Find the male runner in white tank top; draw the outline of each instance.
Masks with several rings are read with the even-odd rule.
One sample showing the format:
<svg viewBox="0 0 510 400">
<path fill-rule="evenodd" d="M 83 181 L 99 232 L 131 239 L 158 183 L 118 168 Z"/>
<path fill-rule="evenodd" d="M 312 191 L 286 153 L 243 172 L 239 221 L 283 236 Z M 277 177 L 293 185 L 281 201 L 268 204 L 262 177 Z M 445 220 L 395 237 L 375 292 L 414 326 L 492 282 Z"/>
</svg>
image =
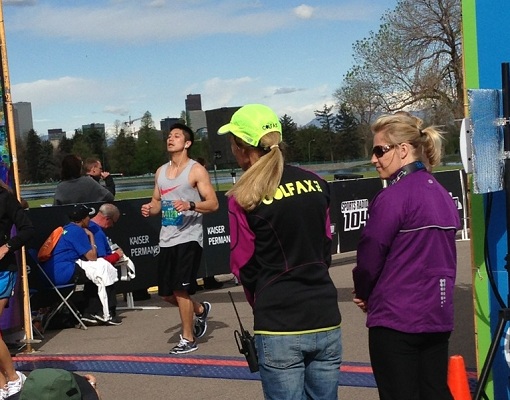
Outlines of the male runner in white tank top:
<svg viewBox="0 0 510 400">
<path fill-rule="evenodd" d="M 206 318 L 212 306 L 207 302 L 198 303 L 189 296 L 196 292 L 196 280 L 202 254 L 203 242 L 202 214 L 217 211 L 218 201 L 207 170 L 201 165 L 188 157 L 188 149 L 193 143 L 193 131 L 184 124 L 177 123 L 171 127 L 167 140 L 167 150 L 170 156 L 170 161 L 158 168 L 155 178 L 155 186 L 151 201 L 141 206 L 141 212 L 144 217 L 162 215 L 162 227 L 160 233 L 160 251 L 158 263 L 158 293 L 166 301 L 179 307 L 182 329 L 179 343 L 170 350 L 170 354 L 184 354 L 197 350 L 196 339 L 203 336 L 207 327 Z M 196 319 L 194 324 L 194 314 Z"/>
</svg>

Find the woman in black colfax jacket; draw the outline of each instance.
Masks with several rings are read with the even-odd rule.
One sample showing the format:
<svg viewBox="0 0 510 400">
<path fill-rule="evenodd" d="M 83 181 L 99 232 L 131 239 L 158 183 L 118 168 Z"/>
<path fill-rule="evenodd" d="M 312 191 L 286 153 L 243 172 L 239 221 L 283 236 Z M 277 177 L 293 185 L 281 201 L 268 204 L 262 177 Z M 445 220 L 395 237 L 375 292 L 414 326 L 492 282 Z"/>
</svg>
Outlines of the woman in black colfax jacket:
<svg viewBox="0 0 510 400">
<path fill-rule="evenodd" d="M 18 273 L 18 266 L 15 252 L 28 242 L 31 239 L 35 232 L 34 228 L 24 209 L 11 191 L 4 183 L 0 181 L 0 316 L 8 305 L 9 299 L 12 296 Z M 21 390 L 23 383 L 26 378 L 21 372 L 15 370 L 9 351 L 2 338 L 0 341 L 0 399 L 16 393 Z"/>
<path fill-rule="evenodd" d="M 227 192 L 228 199 L 231 242 L 231 269 L 243 285 L 247 299 L 253 307 L 255 343 L 265 400 L 294 400 L 298 399 L 333 400 L 338 398 L 339 369 L 342 359 L 341 332 L 337 290 L 329 274 L 331 262 L 331 234 L 329 212 L 330 197 L 328 184 L 314 173 L 286 164 L 282 150 L 284 147 L 281 124 L 277 115 L 267 106 L 259 104 L 247 104 L 234 113 L 230 122 L 219 129 L 218 134 L 229 134 L 232 153 L 240 167 L 245 171 L 234 187 Z"/>
</svg>

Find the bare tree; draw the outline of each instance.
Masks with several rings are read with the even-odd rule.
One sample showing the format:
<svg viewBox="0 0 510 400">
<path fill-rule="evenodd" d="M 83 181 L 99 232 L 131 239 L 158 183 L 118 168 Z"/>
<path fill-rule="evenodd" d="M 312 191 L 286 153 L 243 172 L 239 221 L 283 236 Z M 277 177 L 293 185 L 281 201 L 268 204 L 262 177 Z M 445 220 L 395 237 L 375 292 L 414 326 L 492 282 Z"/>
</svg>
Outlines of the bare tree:
<svg viewBox="0 0 510 400">
<path fill-rule="evenodd" d="M 371 32 L 369 37 L 355 42 L 353 46 L 355 65 L 346 75 L 342 85 L 335 94 L 339 104 L 347 103 L 360 120 L 360 124 L 369 124 L 376 113 L 383 112 L 393 112 L 404 108 L 418 110 L 429 110 L 434 119 L 440 119 L 444 123 L 463 116 L 463 88 L 461 50 L 461 7 L 460 0 L 400 0 L 393 11 L 388 11 L 381 19 L 382 25 L 377 33 Z"/>
</svg>

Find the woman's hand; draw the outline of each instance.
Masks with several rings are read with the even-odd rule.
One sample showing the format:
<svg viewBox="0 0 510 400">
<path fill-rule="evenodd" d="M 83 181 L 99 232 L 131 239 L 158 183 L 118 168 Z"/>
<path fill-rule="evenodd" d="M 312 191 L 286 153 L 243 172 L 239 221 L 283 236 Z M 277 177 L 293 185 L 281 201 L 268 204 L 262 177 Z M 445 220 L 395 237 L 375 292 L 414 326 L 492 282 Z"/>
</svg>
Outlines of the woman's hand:
<svg viewBox="0 0 510 400">
<path fill-rule="evenodd" d="M 354 291 L 352 292 L 354 295 L 353 301 L 365 314 L 367 311 L 367 304 L 364 300 L 357 298 L 355 293 Z"/>
</svg>

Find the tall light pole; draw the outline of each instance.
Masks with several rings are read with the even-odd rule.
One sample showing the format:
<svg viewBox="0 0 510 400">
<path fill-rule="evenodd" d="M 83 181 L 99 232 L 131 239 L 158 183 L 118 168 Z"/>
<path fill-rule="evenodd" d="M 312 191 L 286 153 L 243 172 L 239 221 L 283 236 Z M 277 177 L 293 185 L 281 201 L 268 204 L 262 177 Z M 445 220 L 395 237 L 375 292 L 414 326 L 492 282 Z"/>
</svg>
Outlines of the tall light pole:
<svg viewBox="0 0 510 400">
<path fill-rule="evenodd" d="M 308 142 L 308 152 L 309 164 L 311 161 L 311 143 L 316 141 L 315 140 L 314 138 L 312 139 Z"/>
</svg>

